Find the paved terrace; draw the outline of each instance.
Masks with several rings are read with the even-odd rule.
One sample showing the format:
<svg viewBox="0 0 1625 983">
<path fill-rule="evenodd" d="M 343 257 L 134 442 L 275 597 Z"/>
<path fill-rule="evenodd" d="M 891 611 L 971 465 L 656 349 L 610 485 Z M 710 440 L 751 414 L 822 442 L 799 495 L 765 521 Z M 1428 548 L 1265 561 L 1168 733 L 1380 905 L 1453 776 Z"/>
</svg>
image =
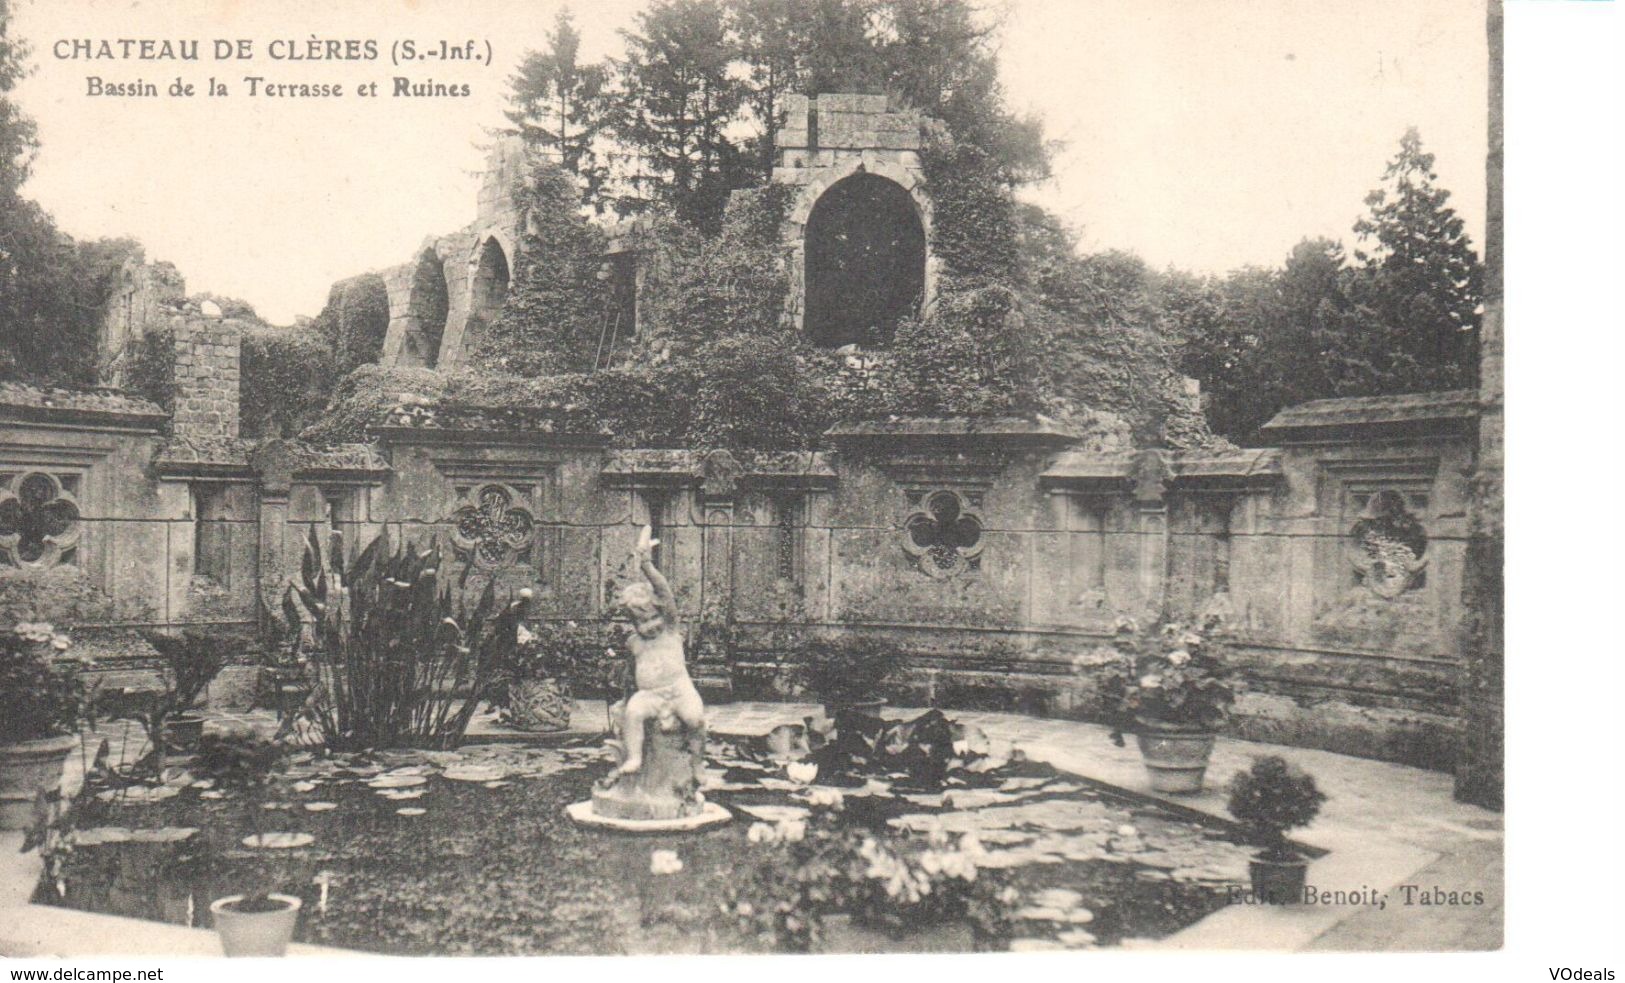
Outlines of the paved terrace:
<svg viewBox="0 0 1625 983">
<path fill-rule="evenodd" d="M 1312 773 L 1329 799 L 1318 820 L 1295 838 L 1331 851 L 1310 866 L 1308 884 L 1324 890 L 1386 894 L 1387 906 L 1328 905 L 1287 908 L 1235 905 L 1146 948 L 1360 951 L 1449 951 L 1498 949 L 1503 942 L 1503 838 L 1501 814 L 1453 801 L 1450 775 L 1326 752 L 1224 738 L 1216 745 L 1205 792 L 1195 796 L 1165 797 L 1151 793 L 1134 742 L 1120 749 L 1109 741 L 1109 728 L 1094 724 L 982 711 L 950 711 L 953 719 L 982 728 L 991 739 L 1016 744 L 1030 757 L 1081 776 L 1212 815 L 1225 816 L 1223 786 L 1257 755 L 1278 754 Z M 35 856 L 18 854 L 22 834 L 0 834 L 0 955 L 65 957 L 99 954 L 218 955 L 218 944 L 212 932 L 27 904 L 40 870 Z M 752 736 L 821 712 L 815 704 L 737 702 L 707 708 L 712 731 Z M 1431 891 L 1482 892 L 1484 904 L 1463 906 L 1406 904 L 1402 885 L 1415 885 L 1417 895 Z M 572 732 L 602 733 L 606 713 L 601 701 L 579 701 Z M 478 717 L 470 730 L 469 742 L 527 739 Z M 276 727 L 269 713 L 217 715 L 218 725 L 248 725 L 267 733 Z M 116 760 L 138 728 L 120 723 L 104 727 L 96 738 L 109 737 Z M 293 955 L 349 955 L 339 950 L 294 946 Z M 69 787 L 79 780 L 77 757 L 69 763 Z M 886 715 L 906 717 L 922 710 L 891 707 Z"/>
</svg>

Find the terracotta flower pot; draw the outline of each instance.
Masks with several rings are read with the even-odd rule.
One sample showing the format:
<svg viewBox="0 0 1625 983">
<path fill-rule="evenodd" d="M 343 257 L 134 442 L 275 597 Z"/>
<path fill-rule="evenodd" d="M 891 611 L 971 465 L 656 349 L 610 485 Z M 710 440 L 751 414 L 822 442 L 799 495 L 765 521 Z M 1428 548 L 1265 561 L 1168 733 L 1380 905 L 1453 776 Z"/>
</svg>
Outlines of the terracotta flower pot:
<svg viewBox="0 0 1625 983">
<path fill-rule="evenodd" d="M 573 702 L 558 680 L 550 678 L 519 680 L 512 684 L 509 703 L 509 716 L 514 726 L 522 730 L 549 732 L 568 730 L 571 724 Z"/>
<path fill-rule="evenodd" d="M 163 740 L 166 751 L 173 753 L 188 753 L 196 751 L 201 741 L 202 730 L 204 721 L 202 717 L 188 712 L 165 721 L 163 728 Z"/>
<path fill-rule="evenodd" d="M 1193 794 L 1201 791 L 1205 774 L 1216 738 L 1212 733 L 1151 723 L 1143 723 L 1135 736 L 1154 791 L 1172 794 Z"/>
<path fill-rule="evenodd" d="M 50 792 L 59 789 L 68 755 L 80 744 L 78 735 L 64 735 L 0 746 L 0 831 L 27 830 L 34 824 L 34 802 L 40 792 Z"/>
<path fill-rule="evenodd" d="M 1300 904 L 1304 894 L 1308 861 L 1302 858 L 1273 859 L 1260 855 L 1249 860 L 1250 877 L 1255 898 L 1266 903 L 1280 905 Z"/>
<path fill-rule="evenodd" d="M 281 904 L 275 911 L 247 912 L 236 909 L 246 896 L 238 894 L 218 899 L 210 904 L 210 912 L 225 955 L 229 957 L 283 956 L 292 938 L 302 901 L 297 897 L 280 894 L 269 894 L 270 901 Z"/>
</svg>

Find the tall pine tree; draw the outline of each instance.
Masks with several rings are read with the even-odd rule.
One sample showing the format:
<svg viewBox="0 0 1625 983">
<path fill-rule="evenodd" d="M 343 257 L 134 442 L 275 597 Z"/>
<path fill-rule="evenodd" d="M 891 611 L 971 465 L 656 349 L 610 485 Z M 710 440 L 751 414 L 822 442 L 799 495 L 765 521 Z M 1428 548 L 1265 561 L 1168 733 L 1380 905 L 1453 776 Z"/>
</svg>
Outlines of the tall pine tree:
<svg viewBox="0 0 1625 983">
<path fill-rule="evenodd" d="M 1365 199 L 1370 212 L 1353 227 L 1361 243 L 1354 256 L 1361 264 L 1355 292 L 1373 318 L 1359 347 L 1368 362 L 1367 378 L 1354 383 L 1362 391 L 1385 393 L 1470 387 L 1476 384 L 1477 343 L 1484 270 L 1466 234 L 1463 221 L 1447 203 L 1451 193 L 1437 186 L 1433 155 L 1423 151 L 1418 131 L 1411 127 L 1402 138 L 1399 152 L 1386 167 L 1382 184 Z"/>
<path fill-rule="evenodd" d="M 638 15 L 636 28 L 623 32 L 627 58 L 617 64 L 623 103 L 616 133 L 637 154 L 637 173 L 630 178 L 635 192 L 623 204 L 638 211 L 657 203 L 672 208 L 679 218 L 711 235 L 718 231 L 729 191 L 750 183 L 751 169 L 728 134 L 745 97 L 745 87 L 731 70 L 737 46 L 720 0 L 659 0 Z"/>
<path fill-rule="evenodd" d="M 602 211 L 608 168 L 599 159 L 595 145 L 609 122 L 607 96 L 609 69 L 605 64 L 580 64 L 579 56 L 581 38 L 567 7 L 558 13 L 553 29 L 547 33 L 547 50 L 527 52 L 511 82 L 510 107 L 504 114 L 529 146 L 541 150 L 582 183 L 582 199 Z"/>
</svg>

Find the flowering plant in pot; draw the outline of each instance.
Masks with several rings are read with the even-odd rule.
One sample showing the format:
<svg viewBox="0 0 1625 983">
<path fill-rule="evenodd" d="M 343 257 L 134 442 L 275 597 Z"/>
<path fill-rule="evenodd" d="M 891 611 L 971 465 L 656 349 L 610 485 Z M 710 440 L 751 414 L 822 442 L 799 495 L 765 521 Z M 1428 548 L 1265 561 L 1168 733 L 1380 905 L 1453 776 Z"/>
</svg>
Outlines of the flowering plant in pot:
<svg viewBox="0 0 1625 983">
<path fill-rule="evenodd" d="M 81 674 L 83 664 L 68 655 L 72 639 L 49 624 L 24 622 L 0 631 L 0 705 L 6 709 L 0 716 L 0 830 L 26 830 L 34 824 L 36 799 L 41 796 L 57 796 L 67 756 L 79 744 L 78 727 L 90 720 L 91 706 Z"/>
<path fill-rule="evenodd" d="M 1247 827 L 1254 844 L 1263 848 L 1249 863 L 1254 896 L 1270 904 L 1292 904 L 1303 897 L 1308 859 L 1285 838 L 1286 830 L 1308 825 L 1317 815 L 1326 797 L 1317 787 L 1313 777 L 1295 768 L 1278 755 L 1255 758 L 1250 770 L 1235 775 L 1229 786 L 1228 811 Z"/>
<path fill-rule="evenodd" d="M 239 795 L 247 824 L 254 832 L 247 845 L 263 847 L 273 844 L 263 828 L 264 792 L 282 755 L 281 746 L 249 734 L 204 734 L 191 768 L 195 775 L 213 780 L 218 788 Z M 295 896 L 273 892 L 271 883 L 262 883 L 245 892 L 216 899 L 209 907 L 226 956 L 283 956 L 297 922 L 302 900 Z"/>
<path fill-rule="evenodd" d="M 1218 637 L 1222 624 L 1218 617 L 1208 617 L 1199 627 L 1169 620 L 1142 632 L 1134 618 L 1118 618 L 1102 689 L 1114 727 L 1111 739 L 1121 747 L 1125 731 L 1135 733 L 1155 791 L 1191 794 L 1200 790 L 1216 735 L 1227 720 L 1238 687 Z"/>
</svg>

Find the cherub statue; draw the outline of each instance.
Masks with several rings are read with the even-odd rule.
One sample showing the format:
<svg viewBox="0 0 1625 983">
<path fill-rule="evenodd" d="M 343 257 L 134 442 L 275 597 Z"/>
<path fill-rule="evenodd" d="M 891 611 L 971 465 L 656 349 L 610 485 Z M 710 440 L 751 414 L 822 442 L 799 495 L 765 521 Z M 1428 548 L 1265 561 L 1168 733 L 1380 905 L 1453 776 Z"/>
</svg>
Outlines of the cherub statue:
<svg viewBox="0 0 1625 983">
<path fill-rule="evenodd" d="M 616 607 L 634 626 L 627 642 L 634 659 L 635 692 L 626 700 L 619 726 L 623 752 L 622 763 L 599 783 L 605 789 L 642 769 L 646 721 L 656 720 L 661 731 L 671 732 L 680 726 L 686 730 L 695 775 L 699 774 L 703 759 L 706 734 L 703 702 L 687 671 L 677 605 L 669 583 L 653 563 L 652 551 L 659 541 L 652 538 L 652 529 L 646 525 L 641 531 L 633 557 L 644 580 L 624 585 L 617 594 Z"/>
</svg>

